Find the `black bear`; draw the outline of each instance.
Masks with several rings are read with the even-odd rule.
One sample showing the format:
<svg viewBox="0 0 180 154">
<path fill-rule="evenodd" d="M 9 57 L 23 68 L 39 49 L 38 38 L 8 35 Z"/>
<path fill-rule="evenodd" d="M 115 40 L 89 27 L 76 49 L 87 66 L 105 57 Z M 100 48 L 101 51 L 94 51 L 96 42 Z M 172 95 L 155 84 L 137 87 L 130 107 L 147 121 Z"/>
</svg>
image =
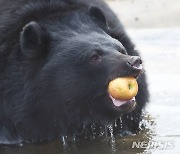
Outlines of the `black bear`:
<svg viewBox="0 0 180 154">
<path fill-rule="evenodd" d="M 118 19 L 104 1 L 96 0 L 0 0 L 0 100 L 0 143 L 37 142 L 57 140 L 64 136 L 69 136 L 82 133 L 91 134 L 91 128 L 94 127 L 97 132 L 110 124 L 114 127 L 114 134 L 118 133 L 127 132 L 137 133 L 141 119 L 142 111 L 148 100 L 148 90 L 145 75 L 140 68 L 142 62 L 133 44 L 127 35 Z M 119 77 L 133 77 L 137 78 L 139 86 L 139 90 L 135 100 L 127 100 L 124 104 L 117 106 L 110 97 L 107 90 L 108 83 L 112 80 Z M 118 120 L 121 116 L 121 122 Z M 115 121 L 118 126 L 114 125 Z"/>
</svg>

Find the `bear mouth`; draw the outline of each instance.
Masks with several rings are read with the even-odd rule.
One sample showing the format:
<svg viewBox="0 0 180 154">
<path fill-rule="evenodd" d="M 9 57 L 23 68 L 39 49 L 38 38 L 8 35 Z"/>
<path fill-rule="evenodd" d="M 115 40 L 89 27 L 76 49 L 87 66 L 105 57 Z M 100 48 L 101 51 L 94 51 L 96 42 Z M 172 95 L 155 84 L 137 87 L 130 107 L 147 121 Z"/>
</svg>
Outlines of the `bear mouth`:
<svg viewBox="0 0 180 154">
<path fill-rule="evenodd" d="M 126 112 L 129 112 L 135 109 L 136 105 L 136 100 L 134 96 L 132 99 L 128 100 L 121 100 L 113 98 L 109 93 L 109 97 L 111 98 L 112 106 L 117 110 L 122 110 Z"/>
</svg>

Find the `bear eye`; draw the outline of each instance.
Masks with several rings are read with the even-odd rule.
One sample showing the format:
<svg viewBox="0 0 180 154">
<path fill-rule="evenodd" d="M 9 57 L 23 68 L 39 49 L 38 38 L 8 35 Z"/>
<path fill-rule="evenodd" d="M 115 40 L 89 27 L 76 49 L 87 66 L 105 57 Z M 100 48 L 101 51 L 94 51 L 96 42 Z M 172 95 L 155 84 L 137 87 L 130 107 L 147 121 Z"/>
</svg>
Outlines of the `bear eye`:
<svg viewBox="0 0 180 154">
<path fill-rule="evenodd" d="M 92 63 L 96 63 L 101 61 L 101 55 L 97 54 L 95 54 L 91 56 L 90 61 Z"/>
</svg>

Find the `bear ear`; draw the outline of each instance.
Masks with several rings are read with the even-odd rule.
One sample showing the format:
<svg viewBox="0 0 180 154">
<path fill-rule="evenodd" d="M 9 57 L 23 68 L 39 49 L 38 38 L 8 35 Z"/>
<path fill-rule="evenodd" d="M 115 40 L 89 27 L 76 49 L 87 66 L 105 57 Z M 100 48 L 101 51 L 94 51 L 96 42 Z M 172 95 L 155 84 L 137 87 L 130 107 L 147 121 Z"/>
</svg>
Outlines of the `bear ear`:
<svg viewBox="0 0 180 154">
<path fill-rule="evenodd" d="M 47 31 L 40 26 L 37 22 L 32 21 L 23 27 L 23 31 L 21 32 L 20 39 L 20 45 L 22 53 L 27 57 L 30 58 L 40 57 L 40 56 L 44 55 L 47 50 L 47 46 L 49 42 L 49 36 L 47 32 Z"/>
<path fill-rule="evenodd" d="M 95 6 L 90 6 L 89 11 L 89 13 L 93 20 L 95 20 L 95 21 L 100 23 L 106 26 L 106 18 L 104 14 L 101 9 Z"/>
</svg>

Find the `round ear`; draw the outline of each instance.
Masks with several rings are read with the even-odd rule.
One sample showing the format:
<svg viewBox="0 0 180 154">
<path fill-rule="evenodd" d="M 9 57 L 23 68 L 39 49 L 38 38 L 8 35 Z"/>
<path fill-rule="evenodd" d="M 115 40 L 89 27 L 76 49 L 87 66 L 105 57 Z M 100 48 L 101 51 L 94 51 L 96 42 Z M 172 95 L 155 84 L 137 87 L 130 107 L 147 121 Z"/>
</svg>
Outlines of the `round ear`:
<svg viewBox="0 0 180 154">
<path fill-rule="evenodd" d="M 89 14 L 94 21 L 100 24 L 104 24 L 102 25 L 106 26 L 106 18 L 104 14 L 101 9 L 95 6 L 90 6 L 89 10 Z"/>
<path fill-rule="evenodd" d="M 43 55 L 44 55 L 47 50 L 47 47 L 49 43 L 49 36 L 47 32 L 36 22 L 32 21 L 23 27 L 23 31 L 21 32 L 20 39 L 20 43 L 21 51 L 26 57 L 30 58 L 34 58 L 39 57 Z"/>
</svg>

